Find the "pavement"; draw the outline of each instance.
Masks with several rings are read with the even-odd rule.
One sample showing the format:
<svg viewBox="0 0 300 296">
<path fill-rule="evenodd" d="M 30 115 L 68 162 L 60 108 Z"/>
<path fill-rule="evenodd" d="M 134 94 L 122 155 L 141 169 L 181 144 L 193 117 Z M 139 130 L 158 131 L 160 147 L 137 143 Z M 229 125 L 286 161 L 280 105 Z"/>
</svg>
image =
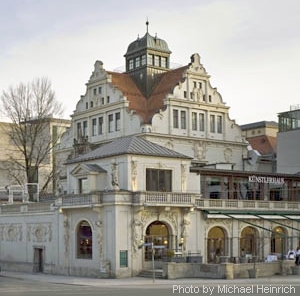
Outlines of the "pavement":
<svg viewBox="0 0 300 296">
<path fill-rule="evenodd" d="M 33 274 L 29 273 L 14 272 L 8 271 L 0 271 L 0 277 L 5 277 L 39 282 L 71 285 L 90 286 L 100 287 L 103 286 L 131 286 L 158 285 L 156 286 L 165 285 L 199 285 L 213 285 L 228 284 L 245 285 L 249 284 L 282 285 L 289 285 L 300 286 L 300 276 L 298 275 L 279 276 L 265 277 L 254 279 L 247 278 L 227 280 L 225 279 L 215 279 L 193 278 L 186 278 L 173 280 L 163 279 L 157 279 L 153 282 L 153 278 L 147 278 L 137 277 L 117 279 L 111 279 L 93 278 L 57 275 L 38 273 Z"/>
</svg>

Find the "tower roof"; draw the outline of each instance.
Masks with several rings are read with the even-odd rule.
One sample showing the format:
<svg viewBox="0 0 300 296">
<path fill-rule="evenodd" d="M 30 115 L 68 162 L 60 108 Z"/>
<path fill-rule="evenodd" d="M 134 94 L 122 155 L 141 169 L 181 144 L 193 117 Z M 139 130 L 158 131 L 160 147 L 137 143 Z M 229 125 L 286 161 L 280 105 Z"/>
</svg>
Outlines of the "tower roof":
<svg viewBox="0 0 300 296">
<path fill-rule="evenodd" d="M 155 37 L 151 36 L 147 31 L 146 34 L 141 38 L 139 38 L 128 45 L 127 51 L 125 55 L 125 56 L 138 52 L 143 51 L 147 49 L 151 49 L 156 51 L 163 52 L 170 54 L 171 52 L 165 40 L 158 38 L 156 35 Z"/>
</svg>

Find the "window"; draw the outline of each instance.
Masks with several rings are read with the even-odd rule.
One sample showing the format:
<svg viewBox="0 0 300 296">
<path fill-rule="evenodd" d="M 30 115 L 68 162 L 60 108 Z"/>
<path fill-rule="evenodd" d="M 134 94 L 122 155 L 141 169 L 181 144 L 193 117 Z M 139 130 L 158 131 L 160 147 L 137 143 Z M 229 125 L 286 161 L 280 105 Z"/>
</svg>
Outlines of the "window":
<svg viewBox="0 0 300 296">
<path fill-rule="evenodd" d="M 179 121 L 178 114 L 178 110 L 174 109 L 173 112 L 173 127 L 175 128 L 179 128 Z"/>
<path fill-rule="evenodd" d="M 93 108 L 93 101 L 90 102 L 90 107 Z"/>
<path fill-rule="evenodd" d="M 146 65 L 146 55 L 142 55 L 141 60 L 142 67 L 144 65 Z"/>
<path fill-rule="evenodd" d="M 102 86 L 98 87 L 98 93 L 101 94 L 102 94 L 102 87 L 100 87 Z"/>
<path fill-rule="evenodd" d="M 197 113 L 196 112 L 192 112 L 192 130 L 196 131 L 197 129 Z"/>
<path fill-rule="evenodd" d="M 109 132 L 113 132 L 113 126 L 114 128 L 113 123 L 113 114 L 111 114 L 108 116 L 109 126 Z"/>
<path fill-rule="evenodd" d="M 195 89 L 196 87 L 197 89 L 197 82 L 194 81 L 193 84 Z"/>
<path fill-rule="evenodd" d="M 181 129 L 186 129 L 186 111 L 181 111 Z"/>
<path fill-rule="evenodd" d="M 161 57 L 161 67 L 162 67 L 166 68 L 167 66 L 167 61 L 166 57 Z"/>
<path fill-rule="evenodd" d="M 170 170 L 149 169 L 148 169 L 146 169 L 146 190 L 149 191 L 168 191 L 168 192 L 172 191 L 172 171 Z"/>
<path fill-rule="evenodd" d="M 92 259 L 92 230 L 90 224 L 86 221 L 81 221 L 78 226 L 77 231 L 77 258 L 82 259 Z"/>
<path fill-rule="evenodd" d="M 86 102 L 86 109 L 88 109 L 88 102 Z"/>
<path fill-rule="evenodd" d="M 120 112 L 117 112 L 115 115 L 115 130 L 118 131 L 120 130 Z"/>
<path fill-rule="evenodd" d="M 135 66 L 136 68 L 140 67 L 140 57 L 136 57 L 135 62 Z"/>
<path fill-rule="evenodd" d="M 148 65 L 153 65 L 153 55 L 149 54 L 148 55 Z"/>
<path fill-rule="evenodd" d="M 210 115 L 210 131 L 211 133 L 215 133 L 215 115 Z"/>
<path fill-rule="evenodd" d="M 101 104 L 104 105 L 104 97 L 102 97 L 101 100 Z"/>
<path fill-rule="evenodd" d="M 134 67 L 134 62 L 132 58 L 130 61 L 129 59 L 129 70 L 132 70 Z"/>
<path fill-rule="evenodd" d="M 187 98 L 187 93 L 188 92 L 184 91 L 184 98 Z"/>
<path fill-rule="evenodd" d="M 155 54 L 154 59 L 154 64 L 155 66 L 159 66 L 159 56 L 156 56 Z"/>
<path fill-rule="evenodd" d="M 210 94 L 208 97 L 209 98 L 209 102 L 212 102 L 212 98 Z"/>
<path fill-rule="evenodd" d="M 107 96 L 107 103 L 110 103 L 110 96 Z"/>
<path fill-rule="evenodd" d="M 81 124 L 79 121 L 77 124 L 77 139 L 81 138 L 82 135 Z"/>
<path fill-rule="evenodd" d="M 99 135 L 103 133 L 103 117 L 99 117 L 98 120 L 98 133 Z"/>
<path fill-rule="evenodd" d="M 202 89 L 202 84 L 203 83 L 199 82 L 199 88 Z"/>
<path fill-rule="evenodd" d="M 79 180 L 78 178 L 79 186 L 79 194 L 83 194 L 88 193 L 88 182 L 87 178 L 80 178 Z"/>
<path fill-rule="evenodd" d="M 128 251 L 126 250 L 120 250 L 120 267 L 128 267 Z"/>
<path fill-rule="evenodd" d="M 94 87 L 93 91 L 94 97 L 97 93 L 97 89 L 95 88 Z"/>
<path fill-rule="evenodd" d="M 204 115 L 205 114 L 201 113 L 199 115 L 199 130 L 201 131 L 205 131 L 205 126 Z"/>
<path fill-rule="evenodd" d="M 93 119 L 92 120 L 92 136 L 96 136 L 97 134 L 97 119 L 95 118 Z"/>
<path fill-rule="evenodd" d="M 222 116 L 219 116 L 218 114 L 217 119 L 217 131 L 218 133 L 222 133 Z"/>
<path fill-rule="evenodd" d="M 86 136 L 88 136 L 88 126 L 87 121 L 84 121 L 83 124 L 83 134 L 84 138 Z"/>
</svg>

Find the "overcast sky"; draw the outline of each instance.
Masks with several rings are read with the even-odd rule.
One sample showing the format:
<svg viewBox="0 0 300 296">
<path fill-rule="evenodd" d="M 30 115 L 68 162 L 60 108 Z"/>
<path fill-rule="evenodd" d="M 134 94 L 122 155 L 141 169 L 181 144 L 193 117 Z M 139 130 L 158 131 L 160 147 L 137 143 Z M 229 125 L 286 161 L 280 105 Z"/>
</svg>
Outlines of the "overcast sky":
<svg viewBox="0 0 300 296">
<path fill-rule="evenodd" d="M 6 90 L 8 86 L 30 81 L 35 78 L 45 76 L 49 78 L 59 100 L 63 102 L 66 110 L 66 119 L 72 113 L 81 95 L 85 94 L 85 84 L 91 75 L 95 60 L 101 60 L 104 64 L 104 68 L 111 71 L 124 66 L 127 46 L 139 36 L 144 36 L 146 29 L 145 21 L 149 19 L 149 33 L 165 40 L 172 52 L 171 63 L 185 65 L 190 62 L 190 56 L 194 53 L 200 53 L 202 63 L 211 77 L 211 85 L 217 88 L 226 104 L 230 107 L 229 114 L 239 125 L 264 120 L 277 120 L 277 113 L 289 110 L 291 105 L 300 104 L 300 96 L 298 91 L 300 58 L 300 0 L 294 0 L 161 0 L 132 0 L 128 1 L 120 0 L 1 0 L 0 15 L 0 90 Z"/>
</svg>

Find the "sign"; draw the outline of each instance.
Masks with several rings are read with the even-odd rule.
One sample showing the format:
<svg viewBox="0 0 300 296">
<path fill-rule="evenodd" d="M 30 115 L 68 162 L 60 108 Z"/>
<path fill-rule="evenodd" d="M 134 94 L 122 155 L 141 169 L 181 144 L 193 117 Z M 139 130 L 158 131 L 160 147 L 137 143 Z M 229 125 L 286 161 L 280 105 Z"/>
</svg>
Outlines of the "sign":
<svg viewBox="0 0 300 296">
<path fill-rule="evenodd" d="M 262 176 L 260 176 L 253 175 L 248 177 L 248 182 L 251 183 L 261 183 L 268 184 L 283 185 L 285 182 L 284 178 L 280 177 Z"/>
</svg>

